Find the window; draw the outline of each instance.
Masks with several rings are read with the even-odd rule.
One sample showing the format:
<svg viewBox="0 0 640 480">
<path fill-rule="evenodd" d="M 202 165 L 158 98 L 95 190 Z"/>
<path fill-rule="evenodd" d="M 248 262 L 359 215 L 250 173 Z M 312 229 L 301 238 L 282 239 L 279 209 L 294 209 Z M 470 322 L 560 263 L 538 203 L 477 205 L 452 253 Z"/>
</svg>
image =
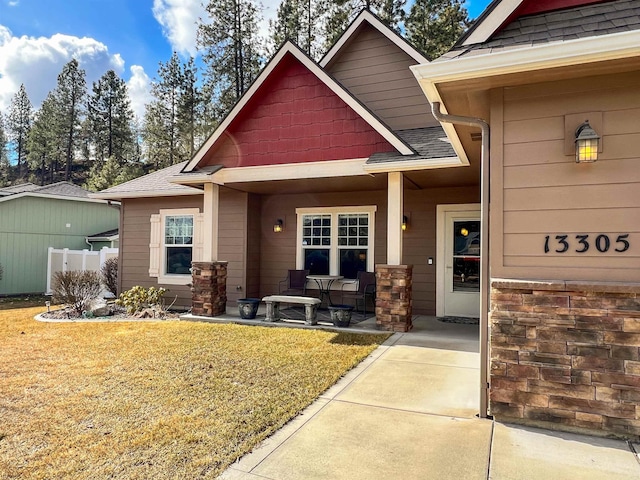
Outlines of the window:
<svg viewBox="0 0 640 480">
<path fill-rule="evenodd" d="M 164 273 L 168 274 L 190 274 L 193 249 L 193 232 L 194 220 L 193 215 L 182 215 L 180 216 L 166 216 L 164 225 L 165 265 Z"/>
<path fill-rule="evenodd" d="M 200 259 L 202 254 L 202 226 L 202 215 L 198 209 L 176 209 L 174 210 L 160 210 L 159 214 L 151 216 L 150 266 L 148 275 L 158 278 L 158 283 L 187 285 L 191 280 L 191 263 Z"/>
<path fill-rule="evenodd" d="M 343 207 L 305 208 L 297 209 L 299 247 L 297 253 L 297 268 L 308 269 L 312 275 L 320 275 L 324 274 L 339 275 L 351 279 L 357 278 L 357 271 L 373 271 L 374 266 L 373 257 L 373 245 L 374 231 L 371 227 L 374 223 L 375 206 L 365 206 L 363 207 Z"/>
</svg>

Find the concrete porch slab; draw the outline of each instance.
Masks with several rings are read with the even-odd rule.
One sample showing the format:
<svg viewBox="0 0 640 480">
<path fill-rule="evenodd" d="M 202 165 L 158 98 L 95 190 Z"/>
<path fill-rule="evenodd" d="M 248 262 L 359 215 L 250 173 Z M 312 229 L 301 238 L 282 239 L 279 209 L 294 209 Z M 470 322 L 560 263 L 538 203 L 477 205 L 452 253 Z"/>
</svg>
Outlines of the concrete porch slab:
<svg viewBox="0 0 640 480">
<path fill-rule="evenodd" d="M 395 357 L 391 352 L 397 348 L 404 349 L 411 347 L 394 347 L 361 374 L 357 381 L 346 388 L 335 398 L 341 401 L 351 402 L 439 415 L 472 418 L 479 412 L 479 369 L 431 364 L 424 360 L 425 353 L 405 351 L 404 358 L 422 358 L 421 362 L 414 362 L 414 366 L 408 366 L 409 360 L 388 360 L 389 356 Z M 432 358 L 427 353 L 425 358 Z"/>
</svg>

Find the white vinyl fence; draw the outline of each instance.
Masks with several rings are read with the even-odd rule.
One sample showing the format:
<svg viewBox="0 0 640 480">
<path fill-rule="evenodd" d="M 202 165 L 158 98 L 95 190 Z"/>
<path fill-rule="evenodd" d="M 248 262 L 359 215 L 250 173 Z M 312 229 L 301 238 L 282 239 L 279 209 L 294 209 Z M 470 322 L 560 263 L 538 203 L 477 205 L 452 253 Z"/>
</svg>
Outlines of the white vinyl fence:
<svg viewBox="0 0 640 480">
<path fill-rule="evenodd" d="M 106 259 L 118 257 L 118 248 L 103 247 L 100 251 L 57 249 L 49 246 L 48 250 L 47 281 L 46 294 L 51 296 L 52 292 L 51 286 L 53 277 L 56 272 L 62 272 L 78 270 L 89 270 L 99 272 Z"/>
</svg>

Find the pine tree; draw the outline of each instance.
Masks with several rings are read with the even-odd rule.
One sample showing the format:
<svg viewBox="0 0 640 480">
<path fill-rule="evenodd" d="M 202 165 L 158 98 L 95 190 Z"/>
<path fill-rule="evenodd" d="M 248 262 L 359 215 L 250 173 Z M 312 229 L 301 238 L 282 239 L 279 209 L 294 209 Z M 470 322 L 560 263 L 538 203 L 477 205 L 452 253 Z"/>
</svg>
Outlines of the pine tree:
<svg viewBox="0 0 640 480">
<path fill-rule="evenodd" d="M 58 119 L 57 102 L 53 92 L 50 92 L 43 102 L 40 109 L 36 112 L 32 127 L 29 132 L 28 145 L 28 160 L 33 181 L 42 185 L 54 182 L 58 164 L 62 157 L 62 141 L 63 137 L 59 135 L 60 130 L 57 124 Z"/>
<path fill-rule="evenodd" d="M 65 65 L 58 76 L 56 88 L 54 94 L 57 106 L 57 113 L 59 117 L 58 125 L 62 139 L 64 154 L 65 168 L 64 181 L 71 181 L 72 168 L 75 158 L 76 150 L 79 144 L 79 137 L 82 121 L 85 114 L 85 104 L 86 88 L 85 71 L 79 68 L 78 60 L 73 59 Z"/>
<path fill-rule="evenodd" d="M 316 59 L 322 54 L 321 47 L 322 25 L 318 20 L 324 13 L 324 2 L 320 0 L 283 0 L 278 8 L 276 19 L 269 22 L 270 38 L 269 37 L 271 55 L 287 40 L 291 40 L 310 56 Z"/>
<path fill-rule="evenodd" d="M 103 162 L 96 162 L 92 168 L 88 179 L 84 186 L 87 189 L 93 191 L 100 191 L 138 177 L 144 173 L 141 165 L 137 162 L 126 162 L 122 163 L 113 157 L 109 157 Z"/>
<path fill-rule="evenodd" d="M 9 185 L 10 179 L 10 166 L 8 158 L 7 149 L 7 145 L 8 139 L 5 130 L 5 126 L 4 117 L 0 111 L 0 187 Z"/>
<path fill-rule="evenodd" d="M 158 169 L 177 163 L 182 160 L 179 147 L 178 113 L 182 83 L 182 70 L 178 56 L 175 51 L 166 63 L 160 63 L 158 71 L 159 78 L 152 83 L 151 90 L 154 100 L 146 106 L 145 113 L 143 137 L 148 147 L 147 157 Z"/>
<path fill-rule="evenodd" d="M 188 62 L 182 65 L 181 70 L 181 83 L 178 101 L 177 118 L 178 131 L 183 152 L 185 158 L 190 159 L 195 153 L 196 147 L 200 142 L 202 136 L 201 129 L 201 122 L 203 111 L 203 105 L 201 92 L 197 85 L 198 81 L 197 73 L 197 69 L 194 58 L 190 57 Z"/>
<path fill-rule="evenodd" d="M 325 50 L 328 50 L 338 39 L 348 27 L 358 14 L 364 9 L 368 10 L 377 15 L 384 23 L 397 32 L 401 32 L 402 27 L 405 16 L 404 8 L 405 0 L 326 0 L 326 5 L 324 8 L 327 13 L 324 19 L 323 31 L 325 40 L 324 45 Z"/>
<path fill-rule="evenodd" d="M 32 105 L 28 97 L 24 84 L 22 84 L 12 100 L 9 111 L 8 122 L 8 135 L 9 141 L 12 145 L 17 160 L 16 171 L 16 179 L 23 179 L 27 174 L 26 169 L 22 166 L 26 163 L 27 157 L 27 142 L 32 119 L 33 111 Z"/>
<path fill-rule="evenodd" d="M 411 9 L 405 23 L 408 40 L 418 49 L 422 51 L 429 60 L 433 60 L 449 50 L 469 25 L 468 11 L 463 7 L 463 0 L 416 0 Z"/>
<path fill-rule="evenodd" d="M 127 90 L 126 82 L 119 77 L 113 70 L 109 70 L 97 81 L 93 83 L 93 88 L 88 101 L 87 132 L 96 162 L 101 164 L 105 162 L 107 158 L 113 158 L 122 165 L 129 159 L 135 156 L 135 149 L 133 127 L 134 116 Z"/>
<path fill-rule="evenodd" d="M 226 114 L 249 87 L 260 71 L 262 55 L 260 46 L 262 42 L 258 35 L 258 23 L 259 19 L 258 8 L 253 0 L 210 0 L 205 6 L 208 16 L 208 23 L 201 23 L 198 28 L 198 44 L 204 49 L 203 60 L 206 66 L 206 76 L 205 85 L 208 95 L 215 106 L 214 116 L 219 120 Z"/>
</svg>

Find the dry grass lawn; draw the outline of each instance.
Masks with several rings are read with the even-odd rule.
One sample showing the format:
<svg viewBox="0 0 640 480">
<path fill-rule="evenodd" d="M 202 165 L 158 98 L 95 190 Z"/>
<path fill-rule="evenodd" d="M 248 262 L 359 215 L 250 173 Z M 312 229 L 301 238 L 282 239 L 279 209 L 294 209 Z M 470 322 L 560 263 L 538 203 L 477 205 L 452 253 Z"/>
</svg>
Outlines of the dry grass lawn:
<svg viewBox="0 0 640 480">
<path fill-rule="evenodd" d="M 214 478 L 239 456 L 248 451 L 311 403 L 317 396 L 370 353 L 386 337 L 294 329 L 207 324 L 174 321 L 111 323 L 39 323 L 32 318 L 43 308 L 0 310 L 0 479 L 104 479 L 108 478 L 159 479 Z"/>
</svg>

